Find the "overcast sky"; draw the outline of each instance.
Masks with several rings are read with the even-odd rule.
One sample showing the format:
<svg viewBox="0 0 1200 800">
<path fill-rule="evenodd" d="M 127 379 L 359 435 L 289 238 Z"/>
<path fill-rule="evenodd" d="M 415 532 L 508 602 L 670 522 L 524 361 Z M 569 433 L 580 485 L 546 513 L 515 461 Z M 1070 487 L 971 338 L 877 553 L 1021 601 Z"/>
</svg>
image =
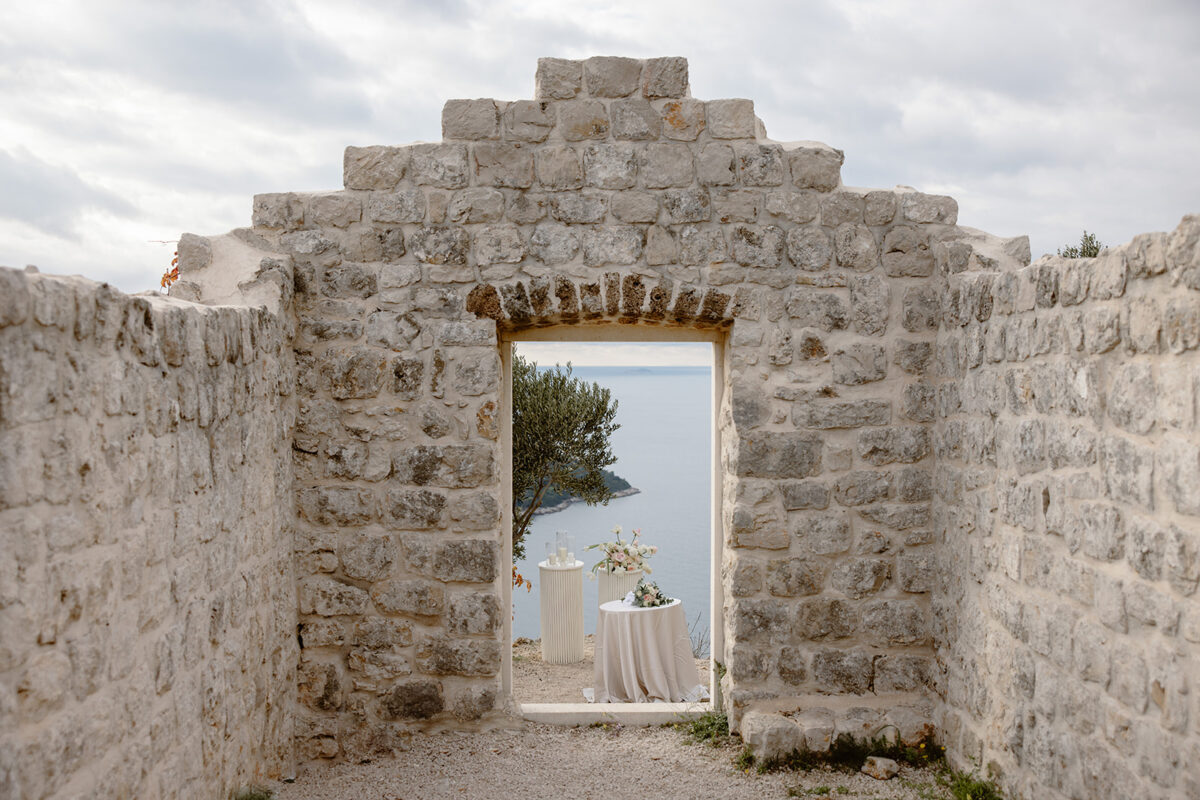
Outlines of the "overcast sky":
<svg viewBox="0 0 1200 800">
<path fill-rule="evenodd" d="M 134 292 L 155 287 L 181 231 L 215 235 L 248 224 L 254 192 L 340 189 L 343 146 L 437 140 L 443 100 L 461 97 L 531 98 L 537 56 L 682 55 L 689 59 L 692 94 L 698 98 L 749 97 L 774 140 L 817 139 L 846 151 L 843 181 L 852 186 L 908 185 L 957 197 L 960 223 L 1002 235 L 1030 234 L 1035 256 L 1076 241 L 1085 226 L 1111 245 L 1144 231 L 1173 229 L 1183 214 L 1200 210 L 1200 1 L 1082 2 L 842 0 L 778 2 L 685 0 L 614 2 L 437 0 L 138 3 L 45 1 L 0 4 L 0 265 L 36 264 L 46 273 L 81 273 Z"/>
</svg>

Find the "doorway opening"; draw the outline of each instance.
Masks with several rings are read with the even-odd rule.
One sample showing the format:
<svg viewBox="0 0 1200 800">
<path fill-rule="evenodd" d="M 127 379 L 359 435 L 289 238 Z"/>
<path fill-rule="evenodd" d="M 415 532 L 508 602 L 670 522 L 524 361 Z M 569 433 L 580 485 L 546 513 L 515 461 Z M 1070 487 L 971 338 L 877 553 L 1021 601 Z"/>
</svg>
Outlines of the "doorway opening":
<svg viewBox="0 0 1200 800">
<path fill-rule="evenodd" d="M 616 719 L 645 723 L 664 722 L 720 707 L 720 686 L 714 670 L 723 648 L 721 557 L 724 538 L 721 511 L 722 484 L 720 431 L 717 420 L 725 382 L 724 332 L 608 325 L 550 327 L 502 334 L 500 345 L 503 373 L 501 418 L 504 486 L 502 527 L 506 558 L 512 562 L 512 376 L 515 356 L 548 368 L 572 362 L 573 377 L 608 388 L 618 404 L 618 429 L 610 439 L 617 462 L 608 468 L 638 491 L 601 506 L 573 503 L 556 512 L 535 516 L 525 541 L 525 556 L 515 566 L 533 585 L 531 590 L 505 582 L 501 598 L 512 613 L 505 614 L 502 689 L 528 719 L 569 724 Z M 640 528 L 642 543 L 660 548 L 647 562 L 653 571 L 649 576 L 668 596 L 680 598 L 692 643 L 703 655 L 697 669 L 711 699 L 664 703 L 586 702 L 583 690 L 593 688 L 592 637 L 596 631 L 599 582 L 583 578 L 602 555 L 586 546 L 614 539 L 617 524 L 626 542 Z M 585 656 L 581 662 L 555 665 L 542 661 L 540 597 L 546 542 L 562 529 L 574 538 L 582 585 L 584 633 L 588 638 Z"/>
</svg>

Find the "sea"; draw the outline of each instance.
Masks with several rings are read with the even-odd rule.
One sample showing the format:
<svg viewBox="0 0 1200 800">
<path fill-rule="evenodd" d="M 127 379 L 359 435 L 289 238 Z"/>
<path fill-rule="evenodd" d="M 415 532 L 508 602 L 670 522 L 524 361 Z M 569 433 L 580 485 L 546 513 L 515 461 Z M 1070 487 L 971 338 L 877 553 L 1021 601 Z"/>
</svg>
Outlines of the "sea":
<svg viewBox="0 0 1200 800">
<path fill-rule="evenodd" d="M 634 528 L 641 530 L 640 543 L 659 546 L 658 552 L 647 561 L 653 572 L 649 577 L 669 596 L 681 599 L 690 627 L 698 634 L 707 635 L 709 620 L 711 545 L 710 531 L 712 394 L 710 367 L 574 367 L 573 376 L 608 387 L 619 404 L 616 419 L 620 427 L 610 439 L 616 463 L 608 468 L 641 491 L 636 494 L 610 500 L 607 506 L 575 503 L 558 512 L 535 516 L 526 543 L 526 558 L 518 562 L 518 571 L 534 585 L 531 591 L 513 587 L 513 637 L 540 638 L 537 562 L 545 559 L 545 542 L 554 540 L 557 531 L 565 531 L 576 539 L 576 558 L 584 562 L 584 632 L 594 634 L 597 614 L 597 582 L 587 577 L 600 552 L 584 550 L 586 545 L 612 540 L 614 525 L 623 527 L 622 539 L 630 540 Z"/>
</svg>

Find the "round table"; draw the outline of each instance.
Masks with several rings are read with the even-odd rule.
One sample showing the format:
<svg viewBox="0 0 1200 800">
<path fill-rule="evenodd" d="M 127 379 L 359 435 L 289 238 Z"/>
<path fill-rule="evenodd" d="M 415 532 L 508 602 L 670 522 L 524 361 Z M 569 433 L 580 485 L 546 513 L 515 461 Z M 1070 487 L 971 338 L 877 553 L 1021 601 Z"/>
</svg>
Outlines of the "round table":
<svg viewBox="0 0 1200 800">
<path fill-rule="evenodd" d="M 550 664 L 570 664 L 580 662 L 584 656 L 584 639 L 582 577 L 583 562 L 576 560 L 572 564 L 551 566 L 547 560 L 539 563 L 540 632 L 543 662 Z"/>
<path fill-rule="evenodd" d="M 599 606 L 595 643 L 593 702 L 696 702 L 708 699 L 708 691 L 700 682 L 693 654 L 682 602 L 676 598 L 669 604 L 654 608 L 636 608 L 618 600 L 604 603 Z"/>
</svg>

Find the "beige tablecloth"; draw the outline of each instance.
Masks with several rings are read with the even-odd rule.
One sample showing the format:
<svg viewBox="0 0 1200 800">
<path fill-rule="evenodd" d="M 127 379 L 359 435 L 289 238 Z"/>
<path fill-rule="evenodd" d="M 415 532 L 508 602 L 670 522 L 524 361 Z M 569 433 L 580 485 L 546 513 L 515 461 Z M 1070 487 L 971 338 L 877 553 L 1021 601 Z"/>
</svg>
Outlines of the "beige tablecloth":
<svg viewBox="0 0 1200 800">
<path fill-rule="evenodd" d="M 621 601 L 606 602 L 599 606 L 595 641 L 594 684 L 590 699 L 596 702 L 694 702 L 708 699 L 708 691 L 700 682 L 693 655 L 682 603 L 677 599 L 669 605 L 647 609 L 628 606 Z"/>
</svg>

